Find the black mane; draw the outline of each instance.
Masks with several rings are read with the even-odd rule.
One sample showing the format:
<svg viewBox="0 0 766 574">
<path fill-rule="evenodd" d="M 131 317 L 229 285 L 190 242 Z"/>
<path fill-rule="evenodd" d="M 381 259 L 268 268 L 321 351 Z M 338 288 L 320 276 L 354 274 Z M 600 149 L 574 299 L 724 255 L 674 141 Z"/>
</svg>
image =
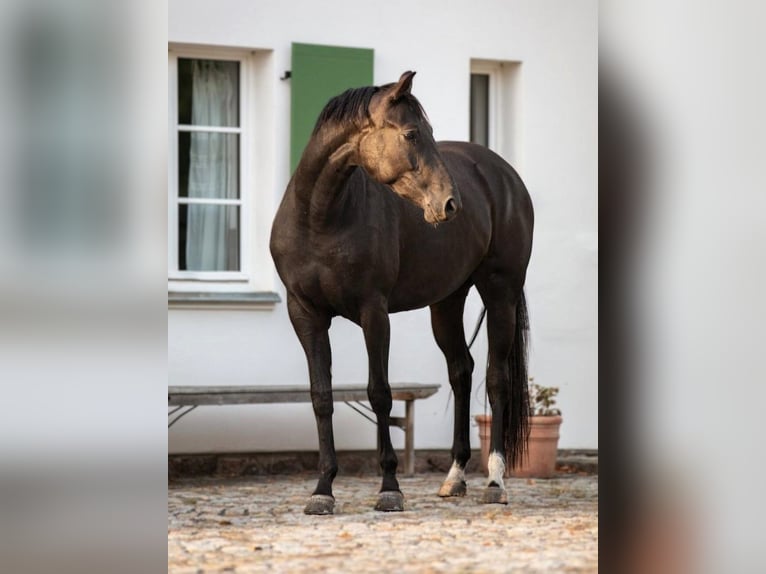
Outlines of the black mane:
<svg viewBox="0 0 766 574">
<path fill-rule="evenodd" d="M 319 128 L 330 122 L 337 123 L 352 121 L 362 121 L 367 118 L 368 114 L 369 106 L 372 97 L 380 88 L 376 86 L 365 86 L 367 87 L 353 88 L 349 89 L 341 94 L 330 99 L 321 112 L 317 120 L 313 133 L 316 134 Z"/>
<path fill-rule="evenodd" d="M 369 86 L 349 89 L 341 94 L 330 99 L 321 112 L 313 130 L 312 135 L 316 134 L 320 128 L 328 123 L 343 123 L 351 121 L 360 123 L 367 119 L 369 112 L 369 104 L 374 94 L 383 89 L 390 88 L 394 84 L 388 84 L 383 86 Z M 427 116 L 419 101 L 413 95 L 407 94 L 400 99 L 407 102 L 411 109 L 427 122 Z"/>
</svg>

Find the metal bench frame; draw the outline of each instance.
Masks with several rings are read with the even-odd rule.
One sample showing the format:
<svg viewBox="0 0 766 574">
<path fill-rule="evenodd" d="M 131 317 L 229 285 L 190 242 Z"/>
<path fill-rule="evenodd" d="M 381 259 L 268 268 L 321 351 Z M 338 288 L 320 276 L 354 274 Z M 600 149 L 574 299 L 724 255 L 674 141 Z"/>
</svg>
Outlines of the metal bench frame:
<svg viewBox="0 0 766 574">
<path fill-rule="evenodd" d="M 310 389 L 306 386 L 168 386 L 168 406 L 173 408 L 168 412 L 169 417 L 179 412 L 168 424 L 169 428 L 184 416 L 199 406 L 311 402 Z M 414 472 L 414 400 L 427 398 L 435 394 L 441 385 L 435 384 L 403 383 L 391 383 L 392 399 L 405 402 L 405 417 L 390 417 L 390 425 L 402 429 L 405 435 L 404 475 L 411 476 Z M 370 407 L 360 402 L 367 400 L 367 385 L 340 385 L 333 388 L 333 402 L 344 402 L 360 414 L 375 424 L 375 419 L 356 408 L 351 402 L 369 411 Z"/>
</svg>

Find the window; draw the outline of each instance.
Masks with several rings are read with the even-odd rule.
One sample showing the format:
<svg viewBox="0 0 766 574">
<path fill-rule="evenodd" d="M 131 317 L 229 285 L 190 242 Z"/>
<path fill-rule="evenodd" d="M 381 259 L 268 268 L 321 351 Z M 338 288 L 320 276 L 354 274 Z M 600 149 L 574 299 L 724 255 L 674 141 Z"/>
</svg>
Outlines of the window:
<svg viewBox="0 0 766 574">
<path fill-rule="evenodd" d="M 241 212 L 239 143 L 241 131 L 239 119 L 239 62 L 182 58 L 178 59 L 178 195 L 178 271 L 240 271 L 240 216 Z"/>
<path fill-rule="evenodd" d="M 168 48 L 168 252 L 168 304 L 173 307 L 235 307 L 270 308 L 280 299 L 274 291 L 275 275 L 268 248 L 270 224 L 276 206 L 274 95 L 277 79 L 272 51 L 216 48 L 191 45 L 170 44 Z"/>
<path fill-rule="evenodd" d="M 246 135 L 243 119 L 243 59 L 178 55 L 170 56 L 170 113 L 172 129 L 170 134 L 169 199 L 169 226 L 168 249 L 169 278 L 181 280 L 227 280 L 246 279 L 247 261 L 244 256 L 247 250 L 247 201 L 242 152 Z"/>
<path fill-rule="evenodd" d="M 521 102 L 520 83 L 521 62 L 471 60 L 470 87 L 469 136 L 471 142 L 488 147 L 502 156 L 517 168 L 521 162 L 521 137 L 520 106 Z"/>
<path fill-rule="evenodd" d="M 491 147 L 489 135 L 490 125 L 489 119 L 490 111 L 490 74 L 486 73 L 472 73 L 470 81 L 470 141 L 486 147 Z"/>
</svg>

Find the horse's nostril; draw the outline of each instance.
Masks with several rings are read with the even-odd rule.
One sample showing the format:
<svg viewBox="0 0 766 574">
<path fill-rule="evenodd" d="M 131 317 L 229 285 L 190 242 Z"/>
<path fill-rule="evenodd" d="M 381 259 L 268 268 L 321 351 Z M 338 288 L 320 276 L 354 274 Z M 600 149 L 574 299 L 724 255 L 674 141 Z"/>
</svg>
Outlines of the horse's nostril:
<svg viewBox="0 0 766 574">
<path fill-rule="evenodd" d="M 457 211 L 457 206 L 456 202 L 454 198 L 449 198 L 445 204 L 444 208 L 445 214 L 449 216 L 454 215 Z"/>
</svg>

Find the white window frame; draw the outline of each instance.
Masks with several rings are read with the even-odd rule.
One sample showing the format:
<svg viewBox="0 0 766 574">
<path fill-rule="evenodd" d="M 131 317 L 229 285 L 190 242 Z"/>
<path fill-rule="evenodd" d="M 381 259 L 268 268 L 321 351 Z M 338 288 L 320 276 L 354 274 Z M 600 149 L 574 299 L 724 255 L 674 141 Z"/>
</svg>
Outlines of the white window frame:
<svg viewBox="0 0 766 574">
<path fill-rule="evenodd" d="M 489 76 L 489 127 L 488 138 L 489 148 L 502 156 L 518 170 L 524 170 L 524 144 L 523 83 L 522 76 L 524 63 L 520 60 L 508 60 L 500 61 L 471 59 L 470 66 L 470 74 L 485 74 Z"/>
<path fill-rule="evenodd" d="M 247 52 L 215 48 L 171 47 L 168 52 L 168 146 L 168 268 L 169 290 L 228 291 L 232 288 L 247 288 L 252 278 L 252 241 L 251 216 L 253 203 L 250 159 L 251 133 L 255 133 L 252 123 L 251 96 L 250 91 L 253 72 L 252 61 Z M 187 271 L 178 269 L 178 207 L 180 203 L 230 204 L 239 206 L 239 271 Z M 178 58 L 207 59 L 239 62 L 239 127 L 182 126 L 178 124 Z M 239 199 L 199 200 L 192 198 L 179 198 L 179 183 L 178 178 L 179 160 L 178 137 L 179 131 L 198 131 L 239 134 Z"/>
<path fill-rule="evenodd" d="M 502 143 L 501 139 L 502 133 L 498 126 L 503 125 L 501 98 L 500 63 L 490 62 L 485 61 L 483 62 L 471 62 L 470 74 L 480 74 L 489 76 L 488 96 L 489 94 L 488 109 L 488 147 L 497 152 L 501 149 Z"/>
</svg>

